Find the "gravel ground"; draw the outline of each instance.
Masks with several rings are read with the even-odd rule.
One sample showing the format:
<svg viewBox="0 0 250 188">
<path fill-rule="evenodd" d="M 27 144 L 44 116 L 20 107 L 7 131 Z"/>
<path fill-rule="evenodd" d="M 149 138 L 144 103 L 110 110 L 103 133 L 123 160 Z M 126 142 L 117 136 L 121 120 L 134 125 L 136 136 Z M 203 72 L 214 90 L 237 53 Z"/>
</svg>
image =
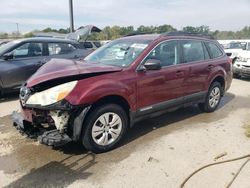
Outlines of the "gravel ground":
<svg viewBox="0 0 250 188">
<path fill-rule="evenodd" d="M 79 144 L 75 143 L 71 143 L 63 147 L 55 149 L 40 144 L 33 140 L 28 139 L 21 135 L 11 126 L 10 113 L 14 110 L 18 110 L 19 106 L 16 95 L 10 96 L 6 99 L 2 99 L 0 103 L 0 187 L 6 187 L 119 187 L 141 187 L 145 188 L 150 187 L 163 187 L 174 188 L 179 187 L 183 180 L 191 173 L 198 168 L 204 165 L 215 161 L 215 157 L 223 153 L 227 154 L 216 161 L 229 159 L 250 153 L 250 138 L 245 137 L 245 133 L 244 125 L 250 123 L 250 85 L 249 80 L 234 80 L 231 88 L 223 99 L 219 109 L 216 112 L 208 114 L 200 112 L 197 107 L 191 107 L 172 112 L 153 119 L 138 123 L 134 128 L 130 130 L 128 136 L 120 147 L 108 153 L 96 155 L 88 152 Z M 234 162 L 220 165 L 208 168 L 202 171 L 192 178 L 186 185 L 186 187 L 220 188 L 226 186 L 231 180 L 244 160 Z M 231 187 L 238 188 L 250 188 L 250 163 L 247 164 Z"/>
</svg>

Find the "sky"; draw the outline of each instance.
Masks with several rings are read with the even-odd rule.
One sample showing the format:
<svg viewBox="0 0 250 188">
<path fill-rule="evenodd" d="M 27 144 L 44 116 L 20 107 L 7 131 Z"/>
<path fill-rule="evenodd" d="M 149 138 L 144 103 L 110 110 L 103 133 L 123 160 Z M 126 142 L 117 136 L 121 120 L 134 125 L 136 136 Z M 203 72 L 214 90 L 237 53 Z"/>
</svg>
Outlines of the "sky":
<svg viewBox="0 0 250 188">
<path fill-rule="evenodd" d="M 111 26 L 115 25 L 124 26 L 132 25 L 136 27 L 143 25 L 152 25 L 156 26 L 164 24 L 169 24 L 180 30 L 187 25 L 196 26 L 206 25 L 210 27 L 211 30 L 231 30 L 235 31 L 241 29 L 245 26 L 250 26 L 250 0 L 164 0 L 80 0 L 73 0 L 75 28 L 86 25 L 95 25 L 101 28 L 108 25 Z M 25 33 L 37 29 L 43 29 L 49 27 L 58 29 L 59 28 L 65 28 L 69 27 L 69 13 L 68 0 L 1 0 L 0 23 L 0 32 L 11 32 L 17 30 L 17 22 L 21 33 Z"/>
</svg>

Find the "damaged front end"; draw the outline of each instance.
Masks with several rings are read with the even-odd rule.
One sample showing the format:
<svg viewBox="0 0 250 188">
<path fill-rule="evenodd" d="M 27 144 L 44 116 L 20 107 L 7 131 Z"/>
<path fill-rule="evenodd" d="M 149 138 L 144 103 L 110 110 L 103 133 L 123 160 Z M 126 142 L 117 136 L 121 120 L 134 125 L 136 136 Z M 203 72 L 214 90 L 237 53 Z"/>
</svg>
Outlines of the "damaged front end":
<svg viewBox="0 0 250 188">
<path fill-rule="evenodd" d="M 13 124 L 21 133 L 26 135 L 30 138 L 37 139 L 40 143 L 55 147 L 63 145 L 71 141 L 76 141 L 80 138 L 82 124 L 84 116 L 80 121 L 78 115 L 90 108 L 87 106 L 74 106 L 72 105 L 64 99 L 61 99 L 61 96 L 54 101 L 53 98 L 53 89 L 57 88 L 59 95 L 63 95 L 59 93 L 61 93 L 65 96 L 75 87 L 68 87 L 68 92 L 65 85 L 62 87 L 61 85 L 61 91 L 58 90 L 58 86 L 39 92 L 35 91 L 31 89 L 24 87 L 21 89 L 20 93 L 21 113 L 13 112 L 12 116 Z"/>
</svg>

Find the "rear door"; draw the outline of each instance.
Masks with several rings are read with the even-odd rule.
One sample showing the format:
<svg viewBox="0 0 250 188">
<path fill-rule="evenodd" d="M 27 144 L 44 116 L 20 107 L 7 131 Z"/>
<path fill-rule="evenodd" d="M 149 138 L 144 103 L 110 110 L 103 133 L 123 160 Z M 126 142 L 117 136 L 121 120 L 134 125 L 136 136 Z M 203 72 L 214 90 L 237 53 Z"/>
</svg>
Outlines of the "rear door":
<svg viewBox="0 0 250 188">
<path fill-rule="evenodd" d="M 182 101 L 184 93 L 182 86 L 186 75 L 189 71 L 184 66 L 179 64 L 179 60 L 180 55 L 179 48 L 179 42 L 175 40 L 163 42 L 153 49 L 143 62 L 141 66 L 149 59 L 156 59 L 161 61 L 162 66 L 162 70 L 151 70 L 141 71 L 137 73 L 137 90 L 138 112 L 140 114 L 144 114 L 164 109 L 181 104 L 182 104 Z"/>
<path fill-rule="evenodd" d="M 1 76 L 4 88 L 18 88 L 42 65 L 41 62 L 44 57 L 44 46 L 42 42 L 26 42 L 22 43 L 9 53 L 13 53 L 13 59 L 11 59 L 1 62 L 2 75 Z"/>
<path fill-rule="evenodd" d="M 197 98 L 202 97 L 203 97 L 205 89 L 206 89 L 206 83 L 212 67 L 213 65 L 211 61 L 210 63 L 210 58 L 207 50 L 205 46 L 202 41 L 198 40 L 182 40 L 181 43 L 182 56 L 181 60 L 181 64 L 184 64 L 188 70 L 188 74 L 185 80 L 184 86 L 185 94 L 186 98 L 192 100 L 197 100 Z"/>
</svg>

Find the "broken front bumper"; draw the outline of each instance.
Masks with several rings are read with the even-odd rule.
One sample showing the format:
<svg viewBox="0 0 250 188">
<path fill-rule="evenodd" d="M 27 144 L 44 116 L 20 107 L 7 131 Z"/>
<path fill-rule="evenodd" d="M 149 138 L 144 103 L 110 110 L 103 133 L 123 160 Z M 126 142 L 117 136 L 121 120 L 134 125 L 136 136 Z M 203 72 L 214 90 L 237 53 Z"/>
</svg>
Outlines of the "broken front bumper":
<svg viewBox="0 0 250 188">
<path fill-rule="evenodd" d="M 71 141 L 73 140 L 66 134 L 64 133 L 61 133 L 56 129 L 51 130 L 47 131 L 46 130 L 36 126 L 32 125 L 32 123 L 25 120 L 21 114 L 16 112 L 13 112 L 12 116 L 13 124 L 20 133 L 24 135 L 27 135 L 29 138 L 36 139 L 41 143 L 44 144 L 51 146 L 55 146 L 55 147 L 63 145 Z"/>
<path fill-rule="evenodd" d="M 73 106 L 65 101 L 49 106 L 45 107 L 37 106 L 25 106 L 25 107 L 21 105 L 22 109 L 21 113 L 13 112 L 12 116 L 13 124 L 21 133 L 26 135 L 30 138 L 37 139 L 40 143 L 45 144 L 51 146 L 60 146 L 65 144 L 71 141 L 75 141 L 79 140 L 81 134 L 83 121 L 90 106 L 84 107 Z"/>
</svg>

